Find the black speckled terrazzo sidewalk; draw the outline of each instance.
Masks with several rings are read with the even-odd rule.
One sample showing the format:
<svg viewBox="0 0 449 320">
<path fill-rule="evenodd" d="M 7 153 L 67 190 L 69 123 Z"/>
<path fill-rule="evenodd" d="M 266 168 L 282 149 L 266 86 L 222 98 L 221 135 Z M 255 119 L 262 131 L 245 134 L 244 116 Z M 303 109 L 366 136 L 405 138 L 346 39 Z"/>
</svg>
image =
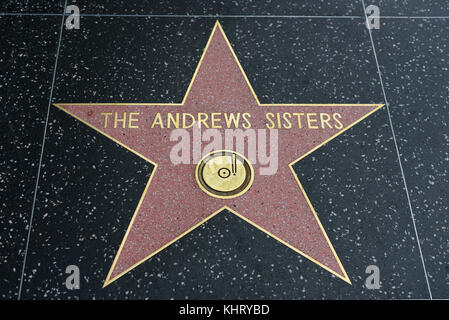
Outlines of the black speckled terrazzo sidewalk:
<svg viewBox="0 0 449 320">
<path fill-rule="evenodd" d="M 22 299 L 444 299 L 449 299 L 449 112 L 449 26 L 449 5 L 443 1 L 412 1 L 406 8 L 398 1 L 282 1 L 256 5 L 254 1 L 201 1 L 185 6 L 182 1 L 136 2 L 78 1 L 66 2 L 79 6 L 81 12 L 80 29 L 67 30 L 63 24 L 64 1 L 22 3 L 7 1 L 0 3 L 1 48 L 0 98 L 2 109 L 0 155 L 0 294 L 1 300 Z M 229 211 L 224 210 L 105 287 L 104 282 L 155 167 L 131 151 L 52 105 L 60 103 L 131 103 L 158 102 L 172 104 L 182 101 L 216 21 L 221 25 L 261 103 L 381 104 L 385 106 L 292 166 L 350 279 L 351 285 Z M 380 29 L 367 30 L 363 5 L 378 5 L 381 13 Z M 66 267 L 76 265 L 80 271 L 80 289 L 69 290 L 66 285 Z M 380 269 L 380 288 L 366 286 L 367 267 L 373 265 Z M 266 203 L 270 207 L 280 208 L 278 203 Z"/>
</svg>

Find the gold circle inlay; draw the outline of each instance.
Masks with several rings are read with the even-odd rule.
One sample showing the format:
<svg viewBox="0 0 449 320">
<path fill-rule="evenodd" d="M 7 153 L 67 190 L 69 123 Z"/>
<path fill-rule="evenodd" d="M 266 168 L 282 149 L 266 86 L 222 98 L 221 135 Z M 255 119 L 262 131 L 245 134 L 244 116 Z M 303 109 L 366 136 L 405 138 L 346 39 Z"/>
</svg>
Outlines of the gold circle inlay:
<svg viewBox="0 0 449 320">
<path fill-rule="evenodd" d="M 203 157 L 196 167 L 195 176 L 198 184 L 202 190 L 213 197 L 226 199 L 238 197 L 246 192 L 252 185 L 254 178 L 254 171 L 252 166 L 246 158 L 238 153 L 233 151 L 223 150 L 214 151 Z"/>
</svg>

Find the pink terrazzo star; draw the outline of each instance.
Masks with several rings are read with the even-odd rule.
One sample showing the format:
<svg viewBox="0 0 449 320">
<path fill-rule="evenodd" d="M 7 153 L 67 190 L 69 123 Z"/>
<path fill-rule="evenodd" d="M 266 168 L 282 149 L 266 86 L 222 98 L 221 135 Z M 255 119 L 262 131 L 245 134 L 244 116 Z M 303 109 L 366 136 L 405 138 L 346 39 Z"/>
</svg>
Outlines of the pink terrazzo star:
<svg viewBox="0 0 449 320">
<path fill-rule="evenodd" d="M 260 104 L 247 79 L 218 21 L 214 28 L 196 72 L 182 102 L 177 104 L 57 104 L 58 107 L 147 160 L 157 165 L 143 194 L 104 284 L 106 286 L 221 211 L 227 209 L 350 284 L 349 278 L 344 269 L 298 179 L 291 168 L 291 164 L 318 148 L 382 106 L 373 104 L 361 105 L 316 105 L 298 104 L 278 105 Z M 278 169 L 275 175 L 259 175 L 259 164 L 253 164 L 255 174 L 254 183 L 246 193 L 234 199 L 219 199 L 209 196 L 199 188 L 195 178 L 195 164 L 172 165 L 169 155 L 174 142 L 170 141 L 170 128 L 150 128 L 157 112 L 162 114 L 184 112 L 195 114 L 202 112 L 210 114 L 214 112 L 229 113 L 250 112 L 252 129 L 266 129 L 266 112 L 325 113 L 341 113 L 342 128 L 298 129 L 279 129 L 279 154 Z M 132 124 L 138 125 L 139 129 L 123 128 L 121 122 L 115 129 L 111 124 L 105 129 L 105 116 L 101 113 L 110 113 L 137 112 L 139 121 Z"/>
</svg>

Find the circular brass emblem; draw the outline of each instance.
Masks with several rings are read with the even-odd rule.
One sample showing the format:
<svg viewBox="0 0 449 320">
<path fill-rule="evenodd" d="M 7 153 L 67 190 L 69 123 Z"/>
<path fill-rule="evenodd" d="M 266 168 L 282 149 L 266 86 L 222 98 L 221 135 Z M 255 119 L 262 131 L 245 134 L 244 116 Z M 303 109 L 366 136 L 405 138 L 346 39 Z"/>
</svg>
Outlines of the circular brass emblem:
<svg viewBox="0 0 449 320">
<path fill-rule="evenodd" d="M 233 151 L 223 150 L 218 151 L 214 151 L 202 158 L 196 167 L 195 176 L 198 184 L 202 190 L 211 196 L 225 199 L 234 198 L 243 194 L 251 187 L 254 179 L 254 174 L 253 167 L 245 157 Z"/>
</svg>

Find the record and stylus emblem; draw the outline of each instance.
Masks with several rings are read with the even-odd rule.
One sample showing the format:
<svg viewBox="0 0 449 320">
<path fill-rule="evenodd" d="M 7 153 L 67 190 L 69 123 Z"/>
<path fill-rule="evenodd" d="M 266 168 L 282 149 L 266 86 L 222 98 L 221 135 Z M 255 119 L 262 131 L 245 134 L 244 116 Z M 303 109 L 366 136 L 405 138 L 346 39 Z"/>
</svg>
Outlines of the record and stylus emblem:
<svg viewBox="0 0 449 320">
<path fill-rule="evenodd" d="M 252 185 L 254 178 L 254 172 L 252 166 L 246 158 L 238 153 L 233 151 L 223 150 L 212 152 L 201 159 L 196 168 L 195 176 L 198 184 L 202 190 L 211 196 L 218 198 L 235 198 L 245 193 Z"/>
</svg>

